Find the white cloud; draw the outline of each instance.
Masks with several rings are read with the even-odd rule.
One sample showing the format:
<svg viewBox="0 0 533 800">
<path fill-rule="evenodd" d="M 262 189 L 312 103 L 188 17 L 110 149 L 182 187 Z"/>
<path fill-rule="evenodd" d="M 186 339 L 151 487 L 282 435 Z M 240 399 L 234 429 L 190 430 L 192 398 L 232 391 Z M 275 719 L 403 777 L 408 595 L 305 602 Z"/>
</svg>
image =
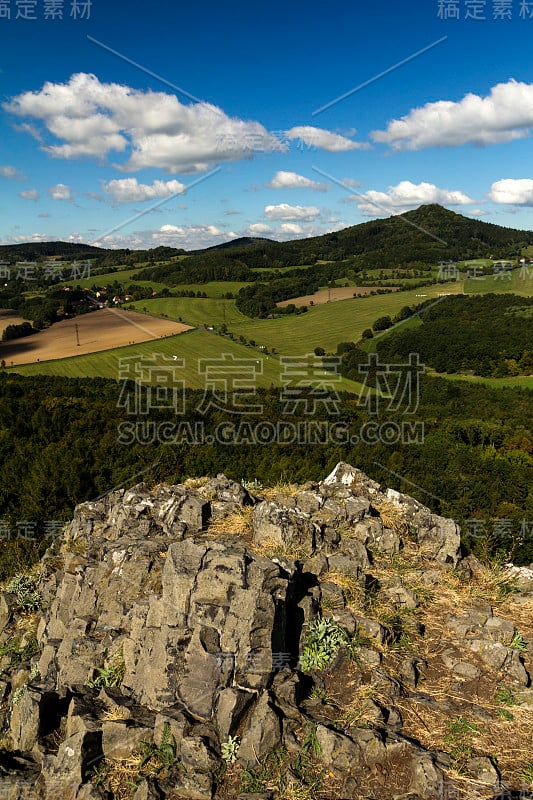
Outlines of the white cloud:
<svg viewBox="0 0 533 800">
<path fill-rule="evenodd" d="M 428 147 L 445 147 L 466 144 L 485 145 L 505 142 L 528 137 L 533 126 L 533 85 L 511 80 L 493 87 L 488 96 L 483 97 L 470 93 L 464 96 L 459 102 L 443 101 L 429 103 L 422 107 L 413 109 L 404 117 L 390 121 L 385 131 L 373 131 L 371 135 L 375 141 L 389 144 L 395 150 L 418 150 Z"/>
<path fill-rule="evenodd" d="M 359 210 L 366 216 L 382 216 L 390 214 L 400 214 L 424 204 L 438 203 L 444 205 L 450 205 L 454 206 L 467 204 L 475 202 L 461 191 L 455 190 L 442 189 L 433 184 L 425 182 L 415 184 L 409 181 L 403 181 L 395 186 L 389 186 L 387 192 L 370 190 L 353 199 L 358 205 Z"/>
<path fill-rule="evenodd" d="M 38 200 L 40 196 L 39 192 L 35 189 L 31 189 L 29 190 L 22 191 L 19 193 L 19 197 L 30 200 Z"/>
<path fill-rule="evenodd" d="M 266 188 L 274 189 L 295 188 L 309 188 L 318 191 L 325 191 L 330 188 L 328 184 L 315 181 L 290 171 L 278 171 L 270 182 L 266 184 Z"/>
<path fill-rule="evenodd" d="M 55 200 L 61 200 L 72 201 L 72 191 L 70 187 L 64 184 L 59 183 L 52 187 L 48 188 L 48 194 Z"/>
<path fill-rule="evenodd" d="M 359 181 L 349 178 L 343 178 L 341 182 L 347 186 L 352 187 L 358 187 L 362 185 Z"/>
<path fill-rule="evenodd" d="M 136 178 L 125 178 L 127 179 L 113 180 L 103 185 L 104 191 L 112 197 L 113 201 L 118 203 L 141 202 L 158 198 L 166 198 L 178 194 L 182 194 L 186 188 L 184 184 L 176 180 L 167 181 L 155 180 L 152 185 L 139 184 Z"/>
<path fill-rule="evenodd" d="M 533 179 L 523 178 L 525 179 L 503 179 L 493 183 L 489 192 L 489 197 L 494 203 L 505 204 L 533 206 Z"/>
<path fill-rule="evenodd" d="M 0 176 L 7 179 L 18 180 L 25 180 L 26 176 L 22 172 L 18 170 L 14 167 L 10 165 L 4 165 L 0 167 Z"/>
<path fill-rule="evenodd" d="M 253 223 L 248 226 L 245 230 L 242 235 L 247 236 L 262 236 L 263 234 L 270 233 L 272 229 L 270 226 L 264 223 Z"/>
<path fill-rule="evenodd" d="M 294 206 L 285 203 L 277 205 L 267 205 L 264 209 L 264 214 L 268 219 L 273 220 L 289 221 L 296 220 L 312 220 L 320 215 L 320 211 L 317 207 L 311 206 L 306 207 L 302 206 Z"/>
<path fill-rule="evenodd" d="M 3 239 L 0 239 L 0 244 L 15 244 L 31 242 L 45 242 L 50 241 L 50 235 L 41 233 L 34 232 L 36 233 L 13 236 L 8 236 Z"/>
<path fill-rule="evenodd" d="M 356 142 L 348 138 L 323 129 L 310 126 L 296 126 L 286 132 L 286 136 L 292 140 L 297 139 L 309 147 L 316 147 L 331 152 L 340 152 L 358 149 L 368 149 L 372 146 L 367 143 Z"/>
<path fill-rule="evenodd" d="M 473 217 L 479 217 L 486 216 L 490 214 L 490 212 L 485 209 L 478 208 L 474 208 L 466 211 L 466 214 Z"/>
<path fill-rule="evenodd" d="M 277 232 L 279 234 L 297 235 L 301 235 L 304 233 L 304 229 L 301 226 L 294 223 L 283 223 L 278 227 Z"/>
<path fill-rule="evenodd" d="M 160 168 L 169 173 L 201 173 L 218 161 L 235 161 L 252 157 L 254 152 L 283 152 L 288 148 L 258 122 L 228 117 L 219 107 L 203 102 L 182 104 L 175 95 L 162 92 L 142 91 L 116 83 L 101 83 L 95 75 L 80 73 L 73 75 L 66 84 L 47 82 L 40 91 L 22 93 L 4 104 L 4 109 L 18 116 L 41 122 L 48 133 L 60 140 L 60 144 L 43 145 L 43 149 L 52 157 L 70 159 L 86 156 L 102 159 L 112 152 L 127 154 L 128 160 L 117 167 L 125 171 L 134 171 L 150 167 Z"/>
</svg>

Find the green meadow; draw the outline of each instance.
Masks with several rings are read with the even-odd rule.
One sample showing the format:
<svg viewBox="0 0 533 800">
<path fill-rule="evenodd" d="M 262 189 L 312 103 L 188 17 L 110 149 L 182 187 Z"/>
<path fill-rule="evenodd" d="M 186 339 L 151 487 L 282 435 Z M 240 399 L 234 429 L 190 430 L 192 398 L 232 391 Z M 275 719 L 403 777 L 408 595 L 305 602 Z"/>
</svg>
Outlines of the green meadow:
<svg viewBox="0 0 533 800">
<path fill-rule="evenodd" d="M 228 326 L 235 335 L 240 335 L 285 355 L 297 355 L 307 352 L 312 352 L 317 347 L 321 347 L 328 352 L 335 352 L 339 341 L 359 341 L 365 328 L 371 328 L 376 319 L 385 315 L 395 316 L 405 305 L 416 305 L 445 293 L 461 293 L 462 283 L 454 283 L 431 286 L 420 289 L 350 299 L 313 306 L 305 314 L 284 316 L 271 319 L 250 319 L 245 317 Z"/>
<path fill-rule="evenodd" d="M 468 294 L 477 294 L 493 292 L 496 293 L 513 293 L 518 295 L 529 296 L 533 296 L 533 265 L 528 267 L 524 267 L 507 272 L 482 276 L 464 281 L 464 292 Z"/>
<path fill-rule="evenodd" d="M 137 311 L 145 311 L 149 314 L 165 317 L 195 326 L 215 326 L 222 325 L 225 321 L 228 326 L 250 319 L 237 310 L 234 301 L 210 297 L 208 298 L 155 298 L 149 301 L 141 300 L 127 304 L 127 309 L 132 308 Z"/>
<path fill-rule="evenodd" d="M 175 380 L 184 380 L 186 388 L 204 389 L 206 384 L 205 375 L 199 372 L 199 361 L 203 359 L 221 359 L 224 355 L 227 359 L 226 370 L 230 376 L 233 363 L 245 359 L 254 366 L 255 374 L 252 384 L 260 389 L 283 385 L 281 379 L 283 368 L 278 359 L 205 330 L 195 330 L 189 332 L 151 342 L 119 348 L 92 354 L 8 368 L 8 372 L 24 375 L 56 375 L 75 378 L 88 377 L 101 377 L 119 380 L 136 375 L 124 371 L 128 364 L 124 359 L 155 359 L 154 364 L 174 365 L 174 356 L 184 360 L 184 368 L 179 367 L 176 360 Z M 336 390 L 359 394 L 362 385 L 343 378 L 334 382 Z M 329 373 L 305 370 L 302 375 L 309 380 L 307 385 L 316 385 L 318 376 L 322 375 L 331 383 Z"/>
</svg>

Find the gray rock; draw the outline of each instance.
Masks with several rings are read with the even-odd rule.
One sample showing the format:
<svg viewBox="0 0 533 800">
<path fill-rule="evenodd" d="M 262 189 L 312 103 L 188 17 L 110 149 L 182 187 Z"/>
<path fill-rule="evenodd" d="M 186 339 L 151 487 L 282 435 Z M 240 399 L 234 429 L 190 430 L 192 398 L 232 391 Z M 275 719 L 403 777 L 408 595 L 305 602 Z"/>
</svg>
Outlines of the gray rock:
<svg viewBox="0 0 533 800">
<path fill-rule="evenodd" d="M 129 758 L 133 752 L 138 752 L 142 747 L 142 743 L 151 743 L 153 739 L 153 730 L 124 721 L 121 720 L 117 721 L 104 721 L 102 724 L 102 747 L 105 757 L 120 760 Z"/>
<path fill-rule="evenodd" d="M 249 707 L 253 699 L 253 695 L 238 688 L 228 687 L 220 691 L 217 696 L 215 713 L 216 727 L 220 742 L 227 741 L 229 734 L 233 735 L 243 717 L 245 712 Z"/>
<path fill-rule="evenodd" d="M 380 484 L 372 480 L 359 470 L 343 462 L 339 462 L 328 476 L 322 482 L 319 486 L 330 487 L 338 486 L 349 488 L 354 494 L 362 496 L 368 499 L 372 499 L 379 494 L 381 489 Z"/>
<path fill-rule="evenodd" d="M 346 556 L 363 570 L 370 568 L 370 562 L 367 549 L 362 542 L 352 538 L 342 537 L 339 550 L 342 555 Z"/>
<path fill-rule="evenodd" d="M 15 749 L 22 751 L 31 751 L 37 741 L 40 727 L 40 715 L 41 693 L 26 687 L 19 701 L 13 706 L 10 723 L 10 732 L 14 745 Z"/>
<path fill-rule="evenodd" d="M 361 748 L 348 736 L 339 732 L 331 730 L 323 725 L 317 725 L 316 736 L 321 749 L 320 759 L 327 769 L 331 770 L 337 775 L 347 776 L 357 770 L 362 761 L 362 757 Z"/>
<path fill-rule="evenodd" d="M 499 787 L 500 777 L 499 773 L 489 758 L 485 757 L 470 758 L 466 765 L 466 770 L 474 779 L 490 786 L 497 790 Z"/>
<path fill-rule="evenodd" d="M 321 541 L 321 528 L 306 515 L 296 509 L 284 508 L 272 501 L 263 501 L 254 508 L 253 521 L 253 539 L 256 544 L 271 543 L 290 549 L 299 549 L 309 557 L 313 555 L 318 545 Z"/>
<path fill-rule="evenodd" d="M 446 648 L 441 654 L 441 658 L 444 666 L 458 676 L 467 679 L 475 679 L 481 674 L 480 670 L 473 664 L 463 659 L 461 651 L 455 648 Z"/>
<path fill-rule="evenodd" d="M 415 792 L 419 798 L 431 798 L 443 796 L 444 781 L 442 772 L 435 764 L 430 754 L 418 755 L 413 756 L 412 765 L 412 780 L 409 789 Z"/>
<path fill-rule="evenodd" d="M 238 753 L 238 762 L 244 766 L 257 766 L 257 761 L 279 745 L 281 734 L 281 725 L 279 716 L 274 710 L 270 700 L 268 692 L 263 692 L 259 698 L 248 716 L 241 738 L 240 747 Z"/>
<path fill-rule="evenodd" d="M 473 652 L 477 653 L 483 662 L 490 667 L 497 669 L 501 669 L 509 656 L 509 652 L 508 648 L 498 642 L 490 640 L 476 638 L 470 641 L 468 639 L 465 643 Z"/>
</svg>

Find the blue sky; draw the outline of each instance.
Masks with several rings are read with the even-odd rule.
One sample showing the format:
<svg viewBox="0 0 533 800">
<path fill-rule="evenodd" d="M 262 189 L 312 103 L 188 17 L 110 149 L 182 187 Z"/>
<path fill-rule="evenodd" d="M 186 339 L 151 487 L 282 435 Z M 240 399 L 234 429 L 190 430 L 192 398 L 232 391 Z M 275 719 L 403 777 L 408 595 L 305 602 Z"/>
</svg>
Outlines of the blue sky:
<svg viewBox="0 0 533 800">
<path fill-rule="evenodd" d="M 97 243 L 107 247 L 204 247 L 247 234 L 283 240 L 318 234 L 436 201 L 458 212 L 510 227 L 533 228 L 533 178 L 531 164 L 533 117 L 533 67 L 530 53 L 533 30 L 533 0 L 426 0 L 412 3 L 274 2 L 267 4 L 204 2 L 198 7 L 155 0 L 148 4 L 74 0 L 33 0 L 0 0 L 1 155 L 0 170 L 1 243 L 57 239 Z"/>
</svg>

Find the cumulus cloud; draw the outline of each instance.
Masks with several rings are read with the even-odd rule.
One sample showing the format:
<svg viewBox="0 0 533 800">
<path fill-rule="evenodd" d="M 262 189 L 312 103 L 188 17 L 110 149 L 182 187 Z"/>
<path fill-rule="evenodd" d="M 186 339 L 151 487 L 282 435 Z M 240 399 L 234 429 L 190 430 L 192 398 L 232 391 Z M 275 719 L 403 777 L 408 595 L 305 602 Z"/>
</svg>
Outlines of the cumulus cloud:
<svg viewBox="0 0 533 800">
<path fill-rule="evenodd" d="M 480 146 L 506 142 L 529 137 L 533 123 L 533 85 L 511 80 L 506 83 L 498 84 L 491 89 L 490 94 L 484 97 L 470 93 L 464 96 L 459 102 L 445 101 L 433 102 L 412 110 L 402 118 L 392 120 L 384 131 L 374 131 L 371 135 L 375 141 L 389 144 L 395 150 L 418 150 L 428 147 L 447 147 L 470 143 Z"/>
<path fill-rule="evenodd" d="M 267 205 L 264 209 L 264 214 L 268 219 L 281 221 L 304 220 L 311 220 L 315 219 L 320 215 L 320 211 L 317 207 L 311 206 L 306 207 L 302 206 L 294 206 L 285 203 L 277 205 Z"/>
<path fill-rule="evenodd" d="M 302 235 L 304 233 L 304 229 L 300 225 L 293 223 L 284 223 L 279 226 L 277 230 L 278 234 L 298 235 Z"/>
<path fill-rule="evenodd" d="M 104 191 L 111 196 L 114 202 L 119 203 L 139 202 L 161 198 L 166 198 L 178 194 L 182 194 L 186 188 L 186 185 L 176 180 L 167 181 L 155 180 L 151 185 L 143 184 L 139 184 L 136 178 L 125 178 L 127 179 L 112 180 L 103 185 Z"/>
<path fill-rule="evenodd" d="M 61 200 L 72 201 L 72 191 L 70 187 L 64 184 L 59 183 L 52 187 L 48 188 L 48 194 L 55 200 Z"/>
<path fill-rule="evenodd" d="M 18 170 L 14 167 L 10 165 L 4 165 L 0 167 L 0 177 L 13 180 L 25 180 L 26 176 L 22 172 Z"/>
<path fill-rule="evenodd" d="M 247 227 L 243 233 L 244 236 L 261 236 L 267 233 L 270 233 L 272 229 L 268 224 L 262 223 L 252 223 Z"/>
<path fill-rule="evenodd" d="M 400 214 L 424 204 L 437 203 L 448 206 L 455 206 L 473 203 L 474 201 L 461 191 L 455 190 L 442 189 L 433 184 L 424 182 L 417 184 L 407 181 L 403 181 L 395 186 L 389 186 L 386 192 L 370 190 L 353 199 L 358 205 L 359 210 L 366 216 L 384 216 L 390 214 Z"/>
<path fill-rule="evenodd" d="M 256 151 L 267 152 L 287 150 L 276 136 L 270 133 L 258 122 L 229 117 L 219 107 L 203 102 L 182 104 L 175 95 L 160 92 L 136 90 L 118 83 L 102 83 L 94 74 L 80 73 L 74 75 L 64 84 L 47 82 L 40 91 L 22 93 L 3 105 L 5 110 L 20 117 L 39 122 L 60 144 L 43 144 L 42 148 L 52 157 L 70 159 L 87 156 L 103 159 L 111 153 L 124 153 L 127 157 L 126 162 L 116 166 L 125 171 L 135 171 L 151 167 L 162 169 L 169 173 L 198 173 L 206 171 L 213 163 L 251 158 Z"/>
<path fill-rule="evenodd" d="M 19 197 L 30 200 L 38 200 L 40 196 L 39 191 L 35 189 L 31 189 L 29 190 L 22 191 L 19 193 Z"/>
<path fill-rule="evenodd" d="M 517 205 L 533 206 L 533 179 L 525 178 L 523 179 L 502 179 L 493 183 L 489 192 L 489 197 L 494 203 Z"/>
<path fill-rule="evenodd" d="M 345 137 L 326 130 L 310 126 L 296 126 L 286 132 L 287 139 L 298 140 L 309 147 L 315 147 L 330 152 L 340 152 L 359 149 L 369 149 L 370 145 L 367 143 L 357 142 Z"/>
<path fill-rule="evenodd" d="M 266 184 L 266 188 L 274 189 L 297 188 L 309 188 L 318 191 L 325 191 L 330 188 L 328 184 L 315 181 L 290 171 L 278 171 L 270 182 Z"/>
</svg>

